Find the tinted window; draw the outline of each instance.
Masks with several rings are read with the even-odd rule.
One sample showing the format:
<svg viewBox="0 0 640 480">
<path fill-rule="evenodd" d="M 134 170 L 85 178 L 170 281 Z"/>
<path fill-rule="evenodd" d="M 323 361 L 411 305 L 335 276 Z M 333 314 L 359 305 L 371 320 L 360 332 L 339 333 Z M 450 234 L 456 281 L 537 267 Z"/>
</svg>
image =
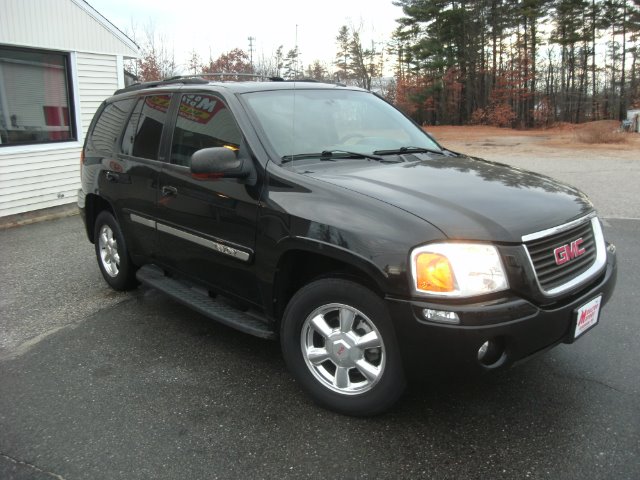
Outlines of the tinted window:
<svg viewBox="0 0 640 480">
<path fill-rule="evenodd" d="M 345 90 L 319 90 L 288 90 L 256 92 L 243 95 L 249 107 L 255 114 L 268 141 L 279 157 L 301 154 L 311 154 L 329 150 L 343 150 L 369 154 L 376 150 L 395 149 L 403 147 L 418 147 L 435 150 L 440 149 L 425 133 L 395 108 L 369 92 Z"/>
<path fill-rule="evenodd" d="M 135 137 L 137 127 L 138 123 L 144 102 L 144 98 L 141 98 L 136 105 L 130 117 L 123 135 L 121 149 L 121 153 L 128 155 L 133 155 L 133 144 Z"/>
<path fill-rule="evenodd" d="M 102 111 L 92 131 L 89 136 L 88 143 L 89 148 L 110 153 L 122 129 L 122 126 L 135 100 L 136 99 L 127 99 L 108 104 Z"/>
<path fill-rule="evenodd" d="M 69 77 L 69 60 L 68 55 L 57 52 L 7 48 L 3 46 L 0 50 L 0 145 L 16 145 L 71 140 L 75 138 L 73 123 L 73 105 L 70 92 Z"/>
<path fill-rule="evenodd" d="M 133 156 L 156 160 L 158 157 L 159 146 L 163 127 L 166 119 L 171 97 L 170 95 L 154 95 L 140 99 L 133 112 L 126 127 L 122 143 L 122 153 Z"/>
<path fill-rule="evenodd" d="M 205 148 L 216 147 L 225 147 L 237 150 L 241 142 L 241 133 L 230 111 L 220 99 L 212 95 L 196 94 L 188 94 L 182 96 L 171 148 L 171 163 L 180 165 L 189 166 L 190 158 L 195 151 Z"/>
</svg>

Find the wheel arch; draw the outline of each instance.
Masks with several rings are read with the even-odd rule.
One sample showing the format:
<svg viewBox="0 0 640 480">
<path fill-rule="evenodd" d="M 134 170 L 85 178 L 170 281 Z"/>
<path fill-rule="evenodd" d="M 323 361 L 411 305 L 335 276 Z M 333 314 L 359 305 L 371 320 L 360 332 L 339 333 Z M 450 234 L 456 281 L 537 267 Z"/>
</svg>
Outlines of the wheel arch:
<svg viewBox="0 0 640 480">
<path fill-rule="evenodd" d="M 369 289 L 382 298 L 386 290 L 385 285 L 388 279 L 384 271 L 369 260 L 351 251 L 322 242 L 298 240 L 294 242 L 288 242 L 287 248 L 283 250 L 279 257 L 272 281 L 273 288 L 271 297 L 273 304 L 272 313 L 275 319 L 279 323 L 290 300 L 297 291 L 305 285 L 315 280 L 323 278 L 342 278 L 351 280 Z"/>
<path fill-rule="evenodd" d="M 85 199 L 86 219 L 86 228 L 88 237 L 91 243 L 95 243 L 94 230 L 95 222 L 101 211 L 108 211 L 117 219 L 114 209 L 110 203 L 102 197 L 96 194 L 88 194 Z"/>
</svg>

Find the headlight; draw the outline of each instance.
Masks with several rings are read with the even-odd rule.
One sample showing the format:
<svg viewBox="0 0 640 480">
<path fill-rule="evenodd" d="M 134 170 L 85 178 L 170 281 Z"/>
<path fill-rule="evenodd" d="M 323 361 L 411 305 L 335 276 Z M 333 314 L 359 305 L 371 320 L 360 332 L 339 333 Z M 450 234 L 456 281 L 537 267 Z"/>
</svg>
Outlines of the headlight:
<svg viewBox="0 0 640 480">
<path fill-rule="evenodd" d="M 438 243 L 419 247 L 413 250 L 411 254 L 411 263 L 413 286 L 416 293 L 432 296 L 447 297 L 467 297 L 491 293 L 508 289 L 508 284 L 501 260 L 497 250 L 494 246 L 485 244 L 463 243 Z"/>
</svg>

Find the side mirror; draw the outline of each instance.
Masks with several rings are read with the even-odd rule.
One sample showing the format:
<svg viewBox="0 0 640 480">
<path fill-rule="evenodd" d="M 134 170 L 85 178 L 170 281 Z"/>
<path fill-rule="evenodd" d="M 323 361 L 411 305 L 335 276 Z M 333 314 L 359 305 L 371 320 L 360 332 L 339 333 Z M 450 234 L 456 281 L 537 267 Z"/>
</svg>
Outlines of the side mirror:
<svg viewBox="0 0 640 480">
<path fill-rule="evenodd" d="M 236 152 L 230 149 L 223 147 L 216 147 L 197 150 L 191 157 L 190 169 L 193 177 L 200 179 L 233 178 L 244 178 L 248 176 L 250 172 L 245 166 L 245 160 L 237 157 Z"/>
</svg>

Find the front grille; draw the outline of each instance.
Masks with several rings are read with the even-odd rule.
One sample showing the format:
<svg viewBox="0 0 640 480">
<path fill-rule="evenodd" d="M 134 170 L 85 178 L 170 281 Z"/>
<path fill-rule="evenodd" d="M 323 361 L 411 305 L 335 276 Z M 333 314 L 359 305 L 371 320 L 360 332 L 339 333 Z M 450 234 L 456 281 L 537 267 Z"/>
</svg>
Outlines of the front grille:
<svg viewBox="0 0 640 480">
<path fill-rule="evenodd" d="M 532 240 L 525 243 L 534 267 L 539 283 L 543 290 L 548 291 L 565 284 L 586 271 L 594 264 L 597 256 L 597 247 L 591 221 L 587 219 L 585 222 L 567 230 L 538 239 Z M 568 261 L 561 265 L 556 264 L 555 249 L 567 245 L 580 238 L 584 241 L 580 246 L 585 249 L 585 253 Z"/>
</svg>

